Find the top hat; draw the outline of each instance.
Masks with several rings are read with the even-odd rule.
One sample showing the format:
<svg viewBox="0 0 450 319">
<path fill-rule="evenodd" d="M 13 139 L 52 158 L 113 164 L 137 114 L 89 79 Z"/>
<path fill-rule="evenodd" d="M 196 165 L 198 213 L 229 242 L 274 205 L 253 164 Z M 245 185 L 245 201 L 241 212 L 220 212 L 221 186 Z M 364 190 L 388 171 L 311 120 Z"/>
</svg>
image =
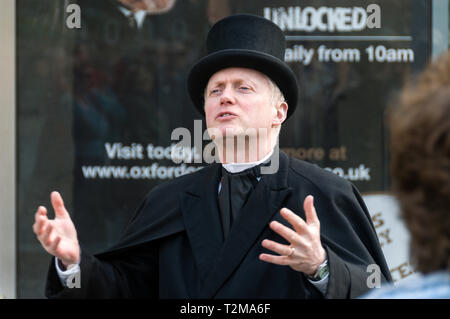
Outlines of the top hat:
<svg viewBox="0 0 450 319">
<path fill-rule="evenodd" d="M 289 105 L 287 119 L 292 115 L 297 105 L 298 95 L 298 87 L 296 77 L 288 65 L 284 62 L 285 46 L 285 38 L 283 33 L 277 25 L 269 20 L 259 16 L 246 14 L 239 14 L 227 17 L 217 22 L 210 30 L 207 37 L 207 55 L 199 60 L 192 68 L 188 76 L 188 91 L 192 101 L 200 113 L 204 115 L 204 91 L 211 76 L 220 70 L 231 67 L 238 67 L 254 69 L 268 76 L 280 89 Z"/>
</svg>

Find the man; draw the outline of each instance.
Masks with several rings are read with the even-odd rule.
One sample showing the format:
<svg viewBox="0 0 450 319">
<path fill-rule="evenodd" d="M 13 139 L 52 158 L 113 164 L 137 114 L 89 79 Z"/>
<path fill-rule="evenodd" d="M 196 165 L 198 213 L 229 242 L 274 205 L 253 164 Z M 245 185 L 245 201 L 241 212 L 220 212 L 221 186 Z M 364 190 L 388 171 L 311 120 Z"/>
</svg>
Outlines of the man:
<svg viewBox="0 0 450 319">
<path fill-rule="evenodd" d="M 216 146 L 221 162 L 163 184 L 152 190 L 131 221 L 120 241 L 107 252 L 93 256 L 80 248 L 74 226 L 59 194 L 54 192 L 51 197 L 56 216 L 55 220 L 47 220 L 45 207 L 39 207 L 33 228 L 44 248 L 57 258 L 51 262 L 46 294 L 50 297 L 107 298 L 129 297 L 182 298 L 354 298 L 368 290 L 366 269 L 369 264 L 379 264 L 383 282 L 391 279 L 367 210 L 357 190 L 346 181 L 313 165 L 290 158 L 278 152 L 277 137 L 282 124 L 293 112 L 297 103 L 297 85 L 295 76 L 283 60 L 285 40 L 282 31 L 269 20 L 250 15 L 235 15 L 224 19 L 215 24 L 208 34 L 207 44 L 208 54 L 192 68 L 188 81 L 189 93 L 195 105 L 205 116 L 208 131 Z M 66 279 L 73 270 L 80 277 L 79 288 L 71 288 Z M 243 137 L 244 143 L 233 143 Z"/>
</svg>

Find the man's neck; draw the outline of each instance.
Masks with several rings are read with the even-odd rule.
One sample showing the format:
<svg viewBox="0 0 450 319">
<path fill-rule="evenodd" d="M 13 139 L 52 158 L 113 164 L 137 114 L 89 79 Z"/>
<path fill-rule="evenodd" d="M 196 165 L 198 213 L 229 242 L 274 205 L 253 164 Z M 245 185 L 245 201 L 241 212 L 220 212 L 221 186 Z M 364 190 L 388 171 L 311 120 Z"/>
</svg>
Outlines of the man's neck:
<svg viewBox="0 0 450 319">
<path fill-rule="evenodd" d="M 274 151 L 273 148 L 268 154 L 261 159 L 255 162 L 235 163 L 222 163 L 222 165 L 228 172 L 233 173 L 237 173 L 245 170 L 251 167 L 256 166 L 268 160 L 272 155 Z"/>
<path fill-rule="evenodd" d="M 221 164 L 238 163 L 251 163 L 258 162 L 272 153 L 275 147 L 278 143 L 278 132 L 270 131 L 269 133 L 254 135 L 236 135 L 214 139 L 215 144 Z"/>
<path fill-rule="evenodd" d="M 236 140 L 230 139 L 221 141 L 218 143 L 215 141 L 220 161 L 224 164 L 237 163 L 251 163 L 258 162 L 267 157 L 272 153 L 275 146 L 274 143 L 260 143 L 256 145 L 248 146 L 252 143 L 247 143 L 247 145 L 243 146 L 236 143 Z"/>
</svg>

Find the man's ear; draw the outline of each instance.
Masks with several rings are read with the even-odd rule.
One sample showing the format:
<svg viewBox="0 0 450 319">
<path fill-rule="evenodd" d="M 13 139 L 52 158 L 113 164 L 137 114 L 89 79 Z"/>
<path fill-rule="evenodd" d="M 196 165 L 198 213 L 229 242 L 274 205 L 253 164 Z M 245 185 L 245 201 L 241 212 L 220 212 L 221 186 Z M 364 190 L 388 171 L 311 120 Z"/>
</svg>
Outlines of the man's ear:
<svg viewBox="0 0 450 319">
<path fill-rule="evenodd" d="M 272 125 L 274 127 L 276 127 L 282 124 L 285 120 L 287 116 L 288 106 L 289 105 L 285 102 L 282 102 L 275 106 L 276 112 L 276 116 L 273 120 Z"/>
</svg>

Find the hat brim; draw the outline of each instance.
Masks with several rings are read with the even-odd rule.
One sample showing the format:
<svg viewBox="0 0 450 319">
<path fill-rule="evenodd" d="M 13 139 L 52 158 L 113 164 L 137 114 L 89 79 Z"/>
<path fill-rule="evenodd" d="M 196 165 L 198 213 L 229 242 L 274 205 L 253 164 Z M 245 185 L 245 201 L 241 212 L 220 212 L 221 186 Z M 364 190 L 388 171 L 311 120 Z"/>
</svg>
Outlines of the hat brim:
<svg viewBox="0 0 450 319">
<path fill-rule="evenodd" d="M 213 53 L 199 60 L 198 62 L 191 70 L 188 77 L 188 91 L 192 101 L 199 112 L 204 116 L 204 91 L 211 76 L 223 69 L 231 67 L 239 67 L 253 69 L 258 71 L 268 76 L 279 88 L 283 94 L 288 105 L 287 119 L 294 112 L 297 105 L 298 97 L 298 87 L 296 78 L 292 70 L 283 61 L 268 54 L 256 51 L 239 49 L 228 49 Z"/>
</svg>

